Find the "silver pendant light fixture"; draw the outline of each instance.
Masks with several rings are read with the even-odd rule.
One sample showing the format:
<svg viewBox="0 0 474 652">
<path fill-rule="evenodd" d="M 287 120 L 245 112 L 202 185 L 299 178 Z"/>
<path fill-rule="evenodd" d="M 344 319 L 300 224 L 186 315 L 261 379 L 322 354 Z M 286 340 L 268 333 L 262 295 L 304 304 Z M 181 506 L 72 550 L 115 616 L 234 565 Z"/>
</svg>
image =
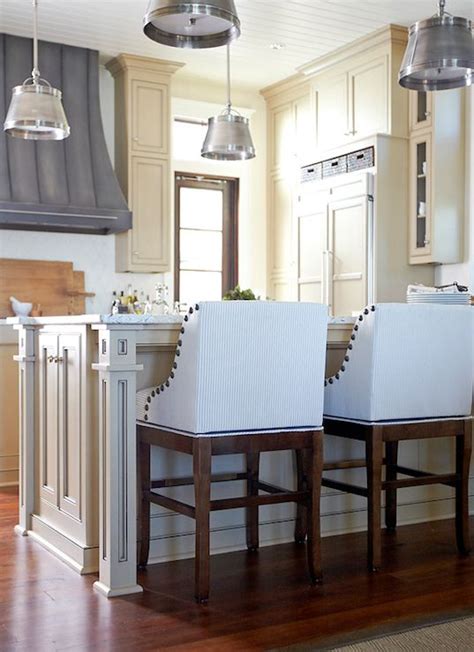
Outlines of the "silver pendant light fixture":
<svg viewBox="0 0 474 652">
<path fill-rule="evenodd" d="M 465 18 L 453 16 L 445 11 L 446 0 L 439 0 L 438 7 L 438 14 L 426 20 L 420 21 L 411 26 L 409 32 L 409 40 L 399 75 L 399 82 L 402 87 L 417 91 L 433 91 L 457 88 L 471 85 L 473 81 L 474 69 L 474 47 L 471 21 Z"/>
<path fill-rule="evenodd" d="M 210 48 L 225 45 L 240 35 L 240 23 L 233 0 L 210 0 L 198 2 L 188 2 L 181 0 L 150 0 L 144 19 L 144 33 L 151 39 L 168 46 L 187 48 Z"/>
<path fill-rule="evenodd" d="M 11 136 L 24 139 L 39 140 L 61 140 L 67 138 L 70 134 L 70 128 L 61 102 L 62 95 L 60 90 L 53 88 L 49 82 L 41 78 L 38 66 L 38 0 L 33 0 L 34 20 L 33 51 L 33 64 L 32 77 L 25 80 L 23 84 L 12 89 L 12 98 L 4 124 L 4 131 Z"/>
<path fill-rule="evenodd" d="M 208 123 L 208 130 L 201 151 L 202 157 L 210 159 L 227 161 L 244 160 L 254 158 L 256 154 L 249 127 L 249 120 L 232 108 L 230 84 L 230 46 L 227 44 L 227 105 L 220 115 L 209 118 Z"/>
</svg>

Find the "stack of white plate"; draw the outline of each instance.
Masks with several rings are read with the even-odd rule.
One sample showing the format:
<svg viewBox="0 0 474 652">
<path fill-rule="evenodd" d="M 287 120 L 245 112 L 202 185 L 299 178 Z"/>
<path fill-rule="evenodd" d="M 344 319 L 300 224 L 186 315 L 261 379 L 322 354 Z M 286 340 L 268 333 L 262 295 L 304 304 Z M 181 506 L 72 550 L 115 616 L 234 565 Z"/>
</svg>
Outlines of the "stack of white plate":
<svg viewBox="0 0 474 652">
<path fill-rule="evenodd" d="M 420 292 L 415 292 L 407 294 L 407 303 L 414 304 L 424 303 L 452 305 L 469 305 L 470 301 L 470 292 L 465 292 L 461 293 L 459 292 L 453 293 L 449 292 L 426 293 Z"/>
</svg>

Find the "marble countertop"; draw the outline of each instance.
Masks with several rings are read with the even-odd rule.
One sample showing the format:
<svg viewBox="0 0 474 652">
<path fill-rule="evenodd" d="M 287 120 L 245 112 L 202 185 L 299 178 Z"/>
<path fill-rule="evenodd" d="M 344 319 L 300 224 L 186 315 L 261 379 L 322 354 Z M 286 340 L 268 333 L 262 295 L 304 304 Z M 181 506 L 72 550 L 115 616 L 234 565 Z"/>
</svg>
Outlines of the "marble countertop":
<svg viewBox="0 0 474 652">
<path fill-rule="evenodd" d="M 135 325 L 151 324 L 155 325 L 180 324 L 182 320 L 182 316 L 176 315 L 162 315 L 160 316 L 127 314 L 121 315 L 84 314 L 86 315 L 55 316 L 41 317 L 10 317 L 3 321 L 8 325 L 41 325 L 62 324 L 66 325 L 85 324 L 114 324 Z"/>
</svg>

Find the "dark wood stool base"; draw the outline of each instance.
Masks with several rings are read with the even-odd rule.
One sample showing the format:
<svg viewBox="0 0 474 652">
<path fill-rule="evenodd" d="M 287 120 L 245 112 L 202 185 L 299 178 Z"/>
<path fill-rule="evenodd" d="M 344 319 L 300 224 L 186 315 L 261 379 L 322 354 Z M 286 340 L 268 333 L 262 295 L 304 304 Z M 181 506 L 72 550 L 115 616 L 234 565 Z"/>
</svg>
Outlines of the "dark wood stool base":
<svg viewBox="0 0 474 652">
<path fill-rule="evenodd" d="M 246 539 L 249 552 L 254 553 L 259 548 L 258 515 L 259 506 L 289 502 L 295 502 L 298 506 L 299 527 L 303 542 L 307 532 L 307 557 L 310 580 L 313 585 L 322 581 L 320 533 L 320 498 L 323 463 L 322 439 L 323 431 L 300 432 L 202 437 L 191 437 L 140 424 L 137 427 L 139 482 L 138 490 L 140 527 L 138 562 L 140 568 L 147 567 L 150 542 L 150 504 L 155 504 L 195 519 L 196 523 L 195 566 L 195 597 L 198 603 L 205 604 L 209 597 L 210 557 L 210 515 L 212 511 L 246 507 Z M 299 460 L 298 485 L 296 491 L 290 491 L 260 480 L 259 475 L 260 452 L 294 449 Z M 150 449 L 152 445 L 193 455 L 193 477 L 150 480 Z M 241 473 L 229 473 L 211 476 L 211 456 L 241 453 L 246 455 L 246 471 Z M 211 482 L 223 482 L 235 480 L 246 480 L 247 492 L 243 497 L 210 500 Z M 195 505 L 190 505 L 155 492 L 155 489 L 194 485 Z"/>
<path fill-rule="evenodd" d="M 443 419 L 435 421 L 404 422 L 388 424 L 366 424 L 332 418 L 324 418 L 324 429 L 326 434 L 365 442 L 366 453 L 365 460 L 351 460 L 324 464 L 324 470 L 330 470 L 367 467 L 367 488 L 323 477 L 322 485 L 327 487 L 368 498 L 368 567 L 372 572 L 381 568 L 381 492 L 386 491 L 385 518 L 386 529 L 390 532 L 395 532 L 397 521 L 397 489 L 432 484 L 439 484 L 454 487 L 456 492 L 456 535 L 457 547 L 460 554 L 467 555 L 470 551 L 468 496 L 469 469 L 472 447 L 472 422 L 470 417 L 463 419 Z M 398 465 L 398 442 L 404 440 L 426 439 L 427 438 L 454 437 L 456 442 L 456 472 L 444 474 L 435 474 Z M 385 480 L 382 480 L 382 468 L 385 464 L 386 471 Z M 399 480 L 398 475 L 409 476 Z M 382 456 L 385 444 L 385 458 Z"/>
</svg>

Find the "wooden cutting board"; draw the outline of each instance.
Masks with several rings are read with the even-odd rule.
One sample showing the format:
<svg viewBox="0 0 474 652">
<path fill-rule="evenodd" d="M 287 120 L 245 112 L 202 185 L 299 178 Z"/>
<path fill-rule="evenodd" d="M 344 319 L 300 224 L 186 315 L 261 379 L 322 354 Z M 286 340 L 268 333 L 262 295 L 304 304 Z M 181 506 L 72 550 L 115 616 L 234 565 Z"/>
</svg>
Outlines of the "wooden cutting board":
<svg viewBox="0 0 474 652">
<path fill-rule="evenodd" d="M 43 316 L 85 314 L 85 297 L 95 295 L 84 291 L 84 272 L 74 271 L 72 262 L 11 259 L 0 259 L 0 317 L 13 316 L 10 301 L 10 295 L 22 302 L 30 302 L 40 306 Z"/>
</svg>

